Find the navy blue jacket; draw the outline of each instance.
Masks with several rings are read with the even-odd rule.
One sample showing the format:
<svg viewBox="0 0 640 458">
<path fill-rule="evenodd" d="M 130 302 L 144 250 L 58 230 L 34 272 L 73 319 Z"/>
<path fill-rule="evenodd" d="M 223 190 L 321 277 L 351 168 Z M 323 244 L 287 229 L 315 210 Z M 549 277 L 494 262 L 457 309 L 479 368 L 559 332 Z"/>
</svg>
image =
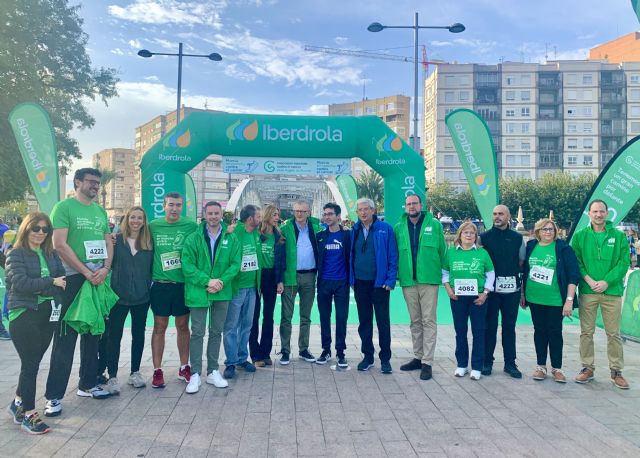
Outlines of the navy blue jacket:
<svg viewBox="0 0 640 458">
<path fill-rule="evenodd" d="M 578 286 L 581 277 L 577 259 L 573 250 L 569 244 L 559 238 L 556 242 L 555 252 L 556 258 L 556 273 L 563 304 L 566 300 L 569 283 Z M 538 244 L 538 240 L 532 239 L 527 242 L 526 249 L 526 255 L 523 267 L 523 286 L 522 290 L 524 293 L 530 269 L 529 263 L 529 259 L 534 248 Z M 579 307 L 574 294 L 574 308 Z"/>
<path fill-rule="evenodd" d="M 376 276 L 373 287 L 380 288 L 386 285 L 387 286 L 394 289 L 397 278 L 399 258 L 397 244 L 392 226 L 385 222 L 381 221 L 374 215 L 370 230 L 370 236 L 373 235 L 374 246 L 376 261 Z M 355 241 L 357 237 L 363 237 L 361 220 L 359 220 L 353 227 L 351 231 L 350 264 L 350 285 L 355 285 L 354 255 Z"/>
<path fill-rule="evenodd" d="M 317 277 L 317 282 L 321 282 L 322 278 L 323 264 L 326 243 L 330 233 L 328 228 L 317 233 L 316 236 L 318 250 Z M 344 228 L 340 225 L 340 231 L 342 231 L 343 237 L 343 248 L 347 282 L 350 278 L 350 265 L 351 243 L 350 230 Z"/>
</svg>

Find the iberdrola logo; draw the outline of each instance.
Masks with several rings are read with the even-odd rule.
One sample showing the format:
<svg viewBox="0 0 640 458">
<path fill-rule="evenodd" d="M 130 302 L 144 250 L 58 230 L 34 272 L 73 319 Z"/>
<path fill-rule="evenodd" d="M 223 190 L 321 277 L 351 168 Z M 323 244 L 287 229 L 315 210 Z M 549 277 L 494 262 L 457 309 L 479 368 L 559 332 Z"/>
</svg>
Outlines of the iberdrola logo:
<svg viewBox="0 0 640 458">
<path fill-rule="evenodd" d="M 397 135 L 393 135 L 389 136 L 385 134 L 382 138 L 378 140 L 376 144 L 376 148 L 379 154 L 386 152 L 388 153 L 396 151 L 400 151 L 402 147 L 402 141 Z"/>
<path fill-rule="evenodd" d="M 48 171 L 44 170 L 36 174 L 36 178 L 38 183 L 40 187 L 43 192 L 48 192 L 51 186 L 51 182 L 47 176 L 47 172 Z"/>
<path fill-rule="evenodd" d="M 182 130 L 182 131 L 177 130 L 170 136 L 165 140 L 165 146 L 185 148 L 189 146 L 191 138 L 190 137 L 190 131 L 188 128 L 186 131 Z"/>
<path fill-rule="evenodd" d="M 486 196 L 488 193 L 490 187 L 488 183 L 487 185 L 486 174 L 481 174 L 476 176 L 474 180 L 478 188 L 479 192 L 482 196 Z"/>
<path fill-rule="evenodd" d="M 226 135 L 229 141 L 240 140 L 244 141 L 245 140 L 251 141 L 255 140 L 258 134 L 258 123 L 254 120 L 253 122 L 249 121 L 237 121 L 231 125 L 226 129 Z"/>
</svg>

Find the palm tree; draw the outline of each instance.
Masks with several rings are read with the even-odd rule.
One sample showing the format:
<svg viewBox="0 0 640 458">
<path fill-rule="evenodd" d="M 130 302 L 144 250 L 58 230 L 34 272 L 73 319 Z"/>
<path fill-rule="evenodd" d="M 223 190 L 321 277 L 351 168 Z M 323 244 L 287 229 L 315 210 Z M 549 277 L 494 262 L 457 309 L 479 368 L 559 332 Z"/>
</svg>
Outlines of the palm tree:
<svg viewBox="0 0 640 458">
<path fill-rule="evenodd" d="M 370 169 L 361 174 L 356 181 L 357 188 L 359 197 L 366 197 L 372 199 L 376 205 L 376 209 L 379 210 L 384 207 L 384 183 L 382 177 L 373 170 Z"/>
<path fill-rule="evenodd" d="M 106 200 L 107 192 L 106 188 L 107 184 L 111 182 L 115 178 L 117 177 L 117 172 L 113 170 L 101 169 L 97 169 L 102 173 L 101 180 L 101 187 L 102 205 L 106 210 Z"/>
</svg>

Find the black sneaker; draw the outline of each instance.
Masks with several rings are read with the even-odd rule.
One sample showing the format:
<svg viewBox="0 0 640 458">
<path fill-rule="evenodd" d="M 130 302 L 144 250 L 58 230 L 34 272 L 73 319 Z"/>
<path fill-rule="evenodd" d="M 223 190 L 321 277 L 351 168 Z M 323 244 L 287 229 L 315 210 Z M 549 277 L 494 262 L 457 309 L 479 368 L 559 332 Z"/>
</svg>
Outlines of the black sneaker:
<svg viewBox="0 0 640 458">
<path fill-rule="evenodd" d="M 284 352 L 279 353 L 281 356 L 279 363 L 282 365 L 288 365 L 290 362 L 290 356 L 288 352 Z"/>
<path fill-rule="evenodd" d="M 323 350 L 320 357 L 314 361 L 318 364 L 323 365 L 330 361 L 332 357 L 331 351 L 329 350 Z"/>
<path fill-rule="evenodd" d="M 381 362 L 381 372 L 384 374 L 392 374 L 392 367 L 389 361 L 383 361 L 385 362 Z"/>
<path fill-rule="evenodd" d="M 412 360 L 400 366 L 400 370 L 403 371 L 408 371 L 419 370 L 423 367 L 422 366 L 421 360 L 417 359 L 418 358 L 413 358 Z"/>
<path fill-rule="evenodd" d="M 522 374 L 514 363 L 509 365 L 505 365 L 504 370 L 504 372 L 508 374 L 513 378 L 519 379 L 522 378 Z"/>
<path fill-rule="evenodd" d="M 18 425 L 22 423 L 25 414 L 22 404 L 16 404 L 15 398 L 8 407 L 7 411 L 13 418 L 13 422 Z"/>
<path fill-rule="evenodd" d="M 22 429 L 31 434 L 38 435 L 47 433 L 50 431 L 50 427 L 41 420 L 37 412 L 36 412 L 29 416 L 25 416 L 22 422 L 21 427 Z"/>
<path fill-rule="evenodd" d="M 2 329 L 1 331 L 0 329 L 0 340 L 4 340 L 7 341 L 11 340 L 11 338 L 10 334 L 6 329 Z M 1 317 L 0 319 L 1 321 Z"/>
<path fill-rule="evenodd" d="M 235 374 L 235 365 L 229 365 L 228 367 L 227 365 L 224 371 L 223 376 L 226 379 L 230 379 L 234 378 Z"/>
<path fill-rule="evenodd" d="M 421 381 L 422 380 L 428 380 L 432 378 L 432 366 L 426 364 L 422 364 L 420 376 Z"/>
<path fill-rule="evenodd" d="M 338 354 L 337 357 L 337 366 L 341 368 L 347 368 L 348 366 L 348 364 L 347 359 L 346 359 L 344 354 Z"/>
<path fill-rule="evenodd" d="M 299 358 L 311 363 L 312 363 L 316 361 L 316 359 L 308 350 L 304 350 L 299 353 Z"/>
<path fill-rule="evenodd" d="M 492 372 L 492 364 L 485 364 L 482 369 L 481 371 L 481 375 L 486 376 L 490 376 Z"/>
<path fill-rule="evenodd" d="M 365 358 L 357 365 L 357 370 L 360 371 L 367 371 L 372 367 L 374 366 L 373 362 Z"/>
</svg>

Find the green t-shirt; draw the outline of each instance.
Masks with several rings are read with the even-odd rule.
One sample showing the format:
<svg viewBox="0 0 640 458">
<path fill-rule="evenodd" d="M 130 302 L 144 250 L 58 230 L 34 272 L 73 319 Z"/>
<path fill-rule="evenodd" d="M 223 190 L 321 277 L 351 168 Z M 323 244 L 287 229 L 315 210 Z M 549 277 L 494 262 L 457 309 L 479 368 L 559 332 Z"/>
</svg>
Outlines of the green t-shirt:
<svg viewBox="0 0 640 458">
<path fill-rule="evenodd" d="M 556 269 L 557 261 L 555 253 L 556 243 L 555 241 L 548 245 L 543 246 L 538 243 L 534 248 L 529 259 L 529 275 L 527 281 L 525 295 L 527 301 L 535 304 L 553 306 L 562 306 L 562 299 L 558 283 Z"/>
<path fill-rule="evenodd" d="M 494 270 L 493 264 L 487 251 L 483 248 L 473 248 L 466 250 L 459 248 L 451 248 L 448 250 L 443 269 L 449 271 L 449 282 L 456 295 L 461 296 L 476 296 L 484 291 L 485 274 Z"/>
<path fill-rule="evenodd" d="M 261 244 L 261 252 L 260 267 L 264 269 L 270 269 L 274 267 L 274 255 L 275 237 L 273 233 L 265 235 L 265 240 Z"/>
<path fill-rule="evenodd" d="M 150 231 L 153 241 L 154 255 L 152 279 L 155 281 L 171 281 L 180 283 L 184 283 L 184 277 L 182 272 L 181 259 L 182 250 L 186 237 L 197 229 L 197 224 L 189 219 L 181 218 L 175 223 L 169 223 L 164 219 L 156 219 L 149 224 Z"/>
<path fill-rule="evenodd" d="M 241 269 L 239 274 L 238 287 L 241 288 L 251 288 L 258 287 L 258 279 L 257 275 L 259 267 L 258 261 L 258 256 L 260 248 L 259 235 L 258 231 L 256 230 L 248 234 L 246 231 L 238 231 L 234 232 L 238 237 L 241 244 Z"/>
<path fill-rule="evenodd" d="M 104 264 L 104 260 L 107 259 L 107 252 L 105 236 L 110 233 L 107 215 L 103 208 L 93 202 L 87 206 L 74 198 L 69 198 L 55 204 L 51 214 L 53 229 L 68 229 L 67 242 L 80 261 L 88 265 L 92 270 Z M 79 273 L 65 263 L 65 268 L 67 275 Z"/>
</svg>

